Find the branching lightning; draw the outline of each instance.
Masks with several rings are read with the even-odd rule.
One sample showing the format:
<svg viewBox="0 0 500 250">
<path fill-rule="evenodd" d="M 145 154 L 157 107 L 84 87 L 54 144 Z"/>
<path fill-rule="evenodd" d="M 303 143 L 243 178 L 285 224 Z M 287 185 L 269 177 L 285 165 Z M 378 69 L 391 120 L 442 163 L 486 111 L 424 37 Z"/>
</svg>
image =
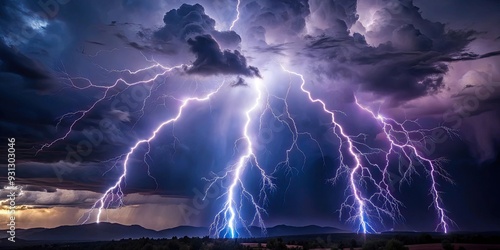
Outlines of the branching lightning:
<svg viewBox="0 0 500 250">
<path fill-rule="evenodd" d="M 210 226 L 210 232 L 217 237 L 221 236 L 234 238 L 238 236 L 237 224 L 241 222 L 241 227 L 245 229 L 250 233 L 242 215 L 243 199 L 246 198 L 252 205 L 255 213 L 252 220 L 249 224 L 257 223 L 265 232 L 264 222 L 262 216 L 266 211 L 258 202 L 252 194 L 245 186 L 245 182 L 242 177 L 248 165 L 252 165 L 261 173 L 262 182 L 259 196 L 265 195 L 267 189 L 274 190 L 275 186 L 272 182 L 271 177 L 267 175 L 265 171 L 259 163 L 255 154 L 253 147 L 253 136 L 249 133 L 249 128 L 252 122 L 252 113 L 259 107 L 262 96 L 262 84 L 260 78 L 255 85 L 257 92 L 257 96 L 252 106 L 247 109 L 245 113 L 246 121 L 242 131 L 243 137 L 235 142 L 244 141 L 246 145 L 244 154 L 240 156 L 239 160 L 224 174 L 210 179 L 204 179 L 210 182 L 208 189 L 217 182 L 229 178 L 230 184 L 226 192 L 221 196 L 226 196 L 226 200 L 223 205 L 223 207 L 216 215 L 213 222 Z M 238 199 L 237 196 L 238 189 L 242 191 Z"/>
<path fill-rule="evenodd" d="M 367 211 L 369 204 L 373 207 L 377 213 L 383 212 L 393 217 L 393 211 L 388 210 L 383 207 L 379 207 L 370 201 L 369 198 L 364 197 L 358 186 L 358 175 L 370 172 L 367 168 L 363 167 L 359 150 L 355 146 L 353 140 L 345 133 L 344 129 L 335 119 L 335 113 L 329 110 L 326 104 L 322 100 L 313 98 L 311 92 L 305 89 L 305 80 L 303 75 L 289 70 L 282 66 L 283 70 L 289 73 L 300 77 L 301 81 L 300 90 L 306 94 L 310 102 L 320 104 L 324 112 L 330 115 L 331 121 L 333 126 L 332 130 L 339 140 L 339 141 L 347 143 L 348 152 L 354 161 L 353 167 L 349 168 L 344 162 L 344 156 L 342 151 L 342 142 L 338 149 L 338 152 L 342 167 L 338 169 L 346 171 L 349 173 L 349 187 L 352 194 L 347 196 L 346 200 L 342 205 L 340 212 L 341 216 L 344 209 L 348 210 L 350 214 L 349 220 L 358 221 L 360 225 L 360 229 L 364 234 L 370 231 L 374 231 L 373 227 L 369 224 Z M 398 205 L 397 201 L 393 200 L 389 200 L 389 204 Z M 350 204 L 347 202 L 353 198 L 355 204 Z M 334 178 L 338 178 L 342 172 L 337 170 L 337 176 Z M 356 212 L 353 215 L 352 212 Z"/>
<path fill-rule="evenodd" d="M 118 202 L 118 206 L 121 206 L 123 203 L 123 195 L 122 186 L 123 182 L 126 177 L 127 173 L 128 164 L 130 157 L 141 144 L 146 144 L 150 147 L 150 142 L 155 139 L 157 133 L 161 131 L 161 129 L 167 125 L 175 122 L 181 118 L 184 109 L 190 102 L 194 101 L 199 102 L 203 102 L 209 100 L 211 96 L 218 92 L 223 85 L 220 85 L 215 91 L 211 92 L 203 97 L 193 97 L 187 98 L 182 101 L 177 114 L 174 118 L 169 119 L 163 122 L 153 131 L 152 135 L 148 138 L 137 141 L 133 147 L 131 147 L 129 151 L 125 156 L 123 164 L 123 171 L 116 183 L 107 190 L 99 200 L 95 203 L 87 214 L 87 218 L 82 223 L 86 223 L 89 219 L 92 212 L 96 209 L 98 210 L 96 222 L 99 223 L 101 214 L 103 210 L 107 208 L 114 202 Z"/>
<path fill-rule="evenodd" d="M 441 195 L 438 182 L 439 178 L 452 182 L 448 174 L 441 166 L 443 159 L 428 159 L 419 150 L 429 130 L 423 129 L 411 130 L 406 128 L 409 123 L 418 124 L 414 121 L 399 122 L 376 113 L 359 103 L 357 99 L 355 103 L 359 109 L 370 114 L 380 125 L 388 145 L 388 149 L 374 148 L 358 138 L 364 138 L 363 134 L 355 136 L 351 135 L 349 129 L 336 120 L 337 111 L 330 109 L 326 103 L 320 99 L 313 97 L 311 91 L 307 89 L 304 76 L 281 66 L 283 71 L 300 78 L 300 91 L 306 95 L 310 103 L 320 106 L 330 119 L 331 131 L 338 140 L 339 144 L 335 152 L 339 157 L 339 165 L 332 180 L 333 184 L 345 176 L 347 180 L 346 197 L 338 209 L 340 220 L 347 216 L 347 221 L 358 224 L 358 232 L 367 233 L 377 232 L 375 222 L 384 223 L 384 218 L 389 218 L 393 222 L 404 219 L 400 210 L 403 205 L 393 194 L 390 188 L 390 158 L 395 155 L 402 157 L 410 161 L 404 170 L 400 163 L 399 170 L 403 176 L 403 181 L 411 182 L 412 174 L 417 172 L 416 166 L 421 165 L 431 180 L 430 191 L 432 202 L 439 219 L 436 229 L 446 233 L 453 222 L 448 216 Z M 305 136 L 316 143 L 322 156 L 324 155 L 319 142 L 310 133 L 301 131 L 291 114 L 288 100 L 292 81 L 290 77 L 290 85 L 284 97 L 272 95 L 260 78 L 256 79 L 251 87 L 256 90 L 256 97 L 243 113 L 245 121 L 241 131 L 242 136 L 234 143 L 235 150 L 240 143 L 245 147 L 239 154 L 236 161 L 221 174 L 210 178 L 204 178 L 209 184 L 205 194 L 205 199 L 209 189 L 217 183 L 229 182 L 224 193 L 218 197 L 225 200 L 210 226 L 210 233 L 216 237 L 237 237 L 241 234 L 240 229 L 245 230 L 251 235 L 248 225 L 258 225 L 266 233 L 263 216 L 267 214 L 265 207 L 268 199 L 267 194 L 275 190 L 276 186 L 273 182 L 273 175 L 283 167 L 288 175 L 299 171 L 291 165 L 291 152 L 299 152 L 303 158 L 302 167 L 306 164 L 306 153 L 299 147 L 299 136 Z M 180 104 L 176 115 L 160 123 L 147 138 L 136 141 L 127 153 L 114 158 L 115 165 L 121 165 L 121 173 L 114 185 L 110 186 L 81 219 L 86 224 L 96 211 L 96 222 L 100 223 L 102 214 L 106 209 L 122 206 L 124 197 L 123 187 L 130 165 L 130 159 L 142 146 L 147 145 L 144 161 L 148 167 L 148 175 L 154 179 L 149 171 L 149 165 L 146 160 L 150 150 L 150 143 L 164 127 L 175 124 L 183 115 L 184 110 L 191 102 L 206 102 L 222 88 L 222 83 L 218 88 L 201 97 L 191 97 L 179 100 Z M 114 96 L 109 92 L 120 84 L 125 84 L 127 88 L 139 84 L 148 84 L 174 70 L 190 66 L 183 65 L 166 67 L 157 62 L 147 60 L 153 64 L 137 70 L 111 70 L 100 67 L 110 73 L 121 73 L 133 75 L 153 70 L 159 70 L 159 72 L 144 80 L 128 82 L 121 77 L 108 86 L 94 85 L 91 80 L 81 77 L 65 77 L 71 87 L 81 90 L 92 88 L 103 90 L 102 95 L 86 109 L 65 114 L 58 119 L 56 129 L 64 120 L 73 118 L 63 135 L 39 148 L 37 154 L 59 142 L 67 139 L 77 123 L 81 121 L 100 103 Z M 291 143 L 285 151 L 285 158 L 280 162 L 269 175 L 259 161 L 255 148 L 256 144 L 255 136 L 251 129 L 258 121 L 260 130 L 266 112 L 270 113 L 274 119 L 285 125 L 292 137 Z M 244 177 L 251 170 L 257 170 L 260 180 L 259 191 L 253 193 Z M 271 105 L 271 98 L 284 104 L 283 113 L 276 112 Z M 237 0 L 236 16 L 228 30 L 233 29 L 240 17 L 241 0 Z M 249 223 L 244 211 L 244 204 L 249 204 L 253 214 Z M 382 164 L 376 161 L 370 156 L 383 153 L 384 157 Z M 75 79 L 87 83 L 83 86 L 74 83 Z M 437 127 L 451 134 L 455 133 L 445 127 Z M 258 111 L 260 107 L 264 108 L 259 118 Z M 141 112 L 146 107 L 143 101 Z M 151 96 L 151 90 L 147 98 Z"/>
<path fill-rule="evenodd" d="M 426 171 L 430 177 L 431 181 L 430 193 L 433 199 L 432 205 L 436 208 L 439 219 L 436 230 L 440 229 L 446 233 L 449 228 L 449 223 L 453 223 L 446 214 L 438 188 L 437 178 L 442 178 L 447 181 L 452 182 L 447 172 L 442 169 L 441 165 L 442 159 L 431 160 L 425 157 L 418 151 L 417 147 L 422 144 L 424 140 L 429 138 L 424 134 L 430 130 L 423 129 L 415 130 L 407 130 L 404 123 L 414 123 L 418 125 L 415 121 L 407 121 L 400 123 L 393 119 L 378 115 L 362 105 L 356 100 L 356 105 L 361 109 L 371 114 L 375 119 L 381 123 L 384 134 L 390 146 L 388 150 L 373 148 L 363 142 L 356 141 L 359 136 L 350 136 L 344 127 L 335 120 L 335 113 L 327 108 L 326 103 L 319 99 L 313 98 L 311 92 L 305 88 L 305 80 L 303 75 L 289 70 L 282 66 L 283 70 L 301 78 L 300 90 L 307 95 L 310 102 L 320 104 L 322 109 L 331 117 L 332 131 L 339 141 L 338 153 L 340 161 L 340 165 L 332 181 L 336 182 L 344 175 L 348 175 L 347 195 L 339 210 L 341 220 L 345 212 L 348 216 L 348 221 L 359 223 L 359 232 L 366 233 L 377 232 L 370 219 L 378 219 L 383 225 L 383 217 L 389 217 L 393 222 L 403 218 L 399 208 L 403 205 L 391 192 L 389 182 L 390 181 L 389 170 L 391 154 L 398 154 L 404 156 L 409 162 L 407 169 L 403 171 L 403 181 L 411 182 L 411 174 L 415 172 L 415 162 L 427 167 Z M 385 153 L 384 164 L 378 164 L 369 158 L 370 154 Z M 455 132 L 445 127 L 439 127 L 435 129 L 442 129 L 451 134 Z M 344 158 L 344 150 L 348 153 L 350 159 Z M 379 182 L 376 178 L 376 174 L 382 178 Z M 417 135 L 420 139 L 412 139 Z M 398 139 L 403 134 L 403 140 Z M 348 163 L 349 159 L 352 163 Z"/>
<path fill-rule="evenodd" d="M 415 160 L 421 165 L 429 168 L 425 169 L 431 180 L 430 191 L 433 201 L 431 205 L 435 207 L 439 220 L 435 230 L 441 230 L 447 234 L 449 228 L 449 224 L 454 222 L 447 216 L 438 187 L 437 178 L 441 178 L 449 182 L 453 183 L 448 173 L 442 167 L 442 163 L 445 159 L 439 158 L 434 160 L 424 157 L 416 147 L 422 146 L 423 140 L 427 139 L 425 132 L 429 131 L 424 129 L 410 131 L 405 128 L 405 123 L 410 122 L 414 123 L 416 122 L 407 120 L 401 123 L 393 119 L 385 117 L 380 114 L 376 114 L 366 107 L 362 106 L 356 98 L 354 103 L 361 109 L 369 113 L 374 118 L 381 123 L 384 134 L 388 142 L 390 142 L 390 148 L 386 154 L 386 164 L 384 168 L 384 181 L 387 176 L 387 170 L 389 163 L 389 157 L 397 148 L 409 162 L 409 164 L 404 172 L 403 179 L 409 182 L 411 177 L 410 174 L 415 171 Z M 457 136 L 454 131 L 444 126 L 441 126 L 434 129 L 442 129 L 448 133 L 450 137 Z M 412 139 L 412 134 L 416 134 L 421 139 L 416 141 Z M 403 138 L 398 138 L 398 135 Z"/>
<path fill-rule="evenodd" d="M 169 72 L 175 69 L 179 69 L 187 66 L 183 65 L 180 65 L 172 67 L 166 67 L 158 63 L 135 71 L 129 70 L 108 70 L 108 72 L 128 72 L 131 76 L 147 70 L 155 68 L 160 68 L 162 69 L 161 73 L 154 74 L 151 78 L 132 82 L 128 82 L 122 78 L 117 79 L 112 85 L 108 86 L 97 85 L 93 84 L 91 80 L 83 77 L 67 78 L 71 85 L 73 87 L 81 90 L 91 88 L 104 89 L 102 96 L 98 100 L 91 104 L 88 109 L 67 113 L 60 117 L 56 127 L 61 123 L 63 119 L 70 117 L 77 116 L 70 124 L 67 131 L 60 137 L 48 143 L 43 144 L 37 151 L 36 154 L 40 153 L 43 149 L 51 147 L 56 143 L 65 140 L 70 134 L 73 130 L 74 126 L 79 122 L 100 103 L 111 96 L 109 96 L 110 89 L 111 90 L 118 86 L 119 83 L 124 83 L 128 87 L 140 84 L 145 84 L 152 83 L 161 76 L 165 76 Z M 82 80 L 88 83 L 87 85 L 83 86 L 78 86 L 73 82 L 77 79 Z"/>
</svg>

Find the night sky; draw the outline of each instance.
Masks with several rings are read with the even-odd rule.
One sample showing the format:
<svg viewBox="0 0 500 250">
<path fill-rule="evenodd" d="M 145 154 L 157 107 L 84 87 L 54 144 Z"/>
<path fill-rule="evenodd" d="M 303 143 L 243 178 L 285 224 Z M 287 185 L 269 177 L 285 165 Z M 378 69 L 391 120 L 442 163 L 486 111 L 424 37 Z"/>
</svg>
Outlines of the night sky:
<svg viewBox="0 0 500 250">
<path fill-rule="evenodd" d="M 53 0 L 44 5 L 34 1 L 2 1 L 0 5 L 0 89 L 1 185 L 7 186 L 7 138 L 16 138 L 16 183 L 22 190 L 17 198 L 16 224 L 18 228 L 51 227 L 96 222 L 100 197 L 118 181 L 127 159 L 127 176 L 105 201 L 100 220 L 128 225 L 135 224 L 156 230 L 185 225 L 208 227 L 227 200 L 239 160 L 248 150 L 244 130 L 245 124 L 255 157 L 245 163 L 235 193 L 235 205 L 247 225 L 258 225 L 249 196 L 268 213 L 260 212 L 266 227 L 283 224 L 333 226 L 352 232 L 360 229 L 359 217 L 351 221 L 343 201 L 357 208 L 349 179 L 352 172 L 361 196 L 369 197 L 378 191 L 365 177 L 369 174 L 401 203 L 390 215 L 369 210 L 366 219 L 375 231 L 399 230 L 441 231 L 439 214 L 433 201 L 432 180 L 440 196 L 439 205 L 446 211 L 448 231 L 477 231 L 500 230 L 500 56 L 500 3 L 494 0 L 374 0 L 240 0 L 199 0 L 195 1 L 165 0 L 152 1 L 126 0 L 97 1 Z M 381 174 L 390 145 L 380 122 L 356 103 L 413 131 L 408 138 L 421 156 L 436 162 L 439 174 L 429 172 L 430 165 L 417 159 L 409 170 L 406 150 L 390 154 L 386 174 Z M 355 159 L 349 153 L 348 139 L 336 137 L 340 130 L 318 102 L 312 103 L 302 89 L 299 74 L 304 76 L 304 89 L 325 103 L 362 158 L 363 171 L 355 169 Z M 139 140 L 149 138 L 160 123 L 176 117 L 185 98 L 205 96 L 215 90 L 210 100 L 186 103 L 178 120 L 162 127 L 150 143 L 138 146 L 130 157 L 126 155 Z M 1 228 L 7 228 L 8 200 L 2 200 Z M 262 169 L 275 188 L 263 187 Z M 201 200 L 211 180 L 216 180 L 205 200 Z M 406 139 L 403 133 L 393 133 L 394 138 L 403 143 Z M 378 197 L 370 200 L 380 206 L 385 202 Z M 4 188 L 0 193 L 3 199 L 10 193 Z M 236 227 L 243 227 L 243 220 L 236 220 Z M 123 204 L 116 201 L 123 193 Z"/>
</svg>

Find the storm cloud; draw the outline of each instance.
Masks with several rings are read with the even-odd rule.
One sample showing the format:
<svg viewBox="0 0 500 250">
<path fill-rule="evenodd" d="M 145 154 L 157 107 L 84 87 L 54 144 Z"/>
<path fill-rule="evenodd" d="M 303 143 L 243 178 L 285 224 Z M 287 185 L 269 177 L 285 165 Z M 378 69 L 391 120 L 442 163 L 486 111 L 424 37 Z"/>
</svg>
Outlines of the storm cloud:
<svg viewBox="0 0 500 250">
<path fill-rule="evenodd" d="M 154 33 L 154 37 L 162 41 L 169 41 L 174 39 L 178 39 L 185 41 L 200 35 L 212 35 L 223 48 L 237 48 L 241 42 L 241 37 L 234 31 L 220 31 L 215 29 L 216 21 L 206 14 L 204 8 L 199 4 L 190 5 L 188 4 L 183 4 L 177 9 L 172 9 L 166 13 L 163 19 L 165 26 L 161 28 Z"/>
<path fill-rule="evenodd" d="M 461 140 L 451 139 L 438 144 L 432 158 L 447 157 L 451 163 L 444 165 L 457 182 L 451 193 L 448 184 L 443 184 L 444 198 L 459 225 L 466 230 L 498 229 L 498 199 L 490 197 L 498 173 L 499 109 L 499 77 L 498 12 L 490 1 L 459 1 L 455 4 L 402 0 L 241 0 L 239 19 L 230 31 L 229 26 L 235 18 L 237 0 L 200 0 L 199 4 L 192 1 L 89 0 L 67 2 L 53 18 L 42 19 L 36 13 L 43 11 L 37 3 L 26 1 L 8 1 L 0 7 L 0 95 L 4 103 L 0 107 L 2 139 L 16 137 L 17 184 L 23 187 L 25 195 L 17 200 L 23 204 L 25 215 L 36 214 L 33 208 L 48 209 L 62 217 L 50 223 L 45 210 L 22 225 L 52 226 L 77 223 L 78 218 L 116 181 L 122 170 L 123 157 L 138 139 L 150 137 L 158 124 L 177 115 L 180 102 L 187 96 L 202 96 L 223 83 L 219 91 L 207 102 L 189 102 L 179 120 L 159 131 L 149 146 L 141 145 L 131 157 L 122 191 L 126 194 L 125 207 L 118 212 L 128 211 L 119 222 L 135 224 L 143 211 L 153 214 L 143 226 L 160 229 L 185 224 L 174 202 L 197 199 L 207 183 L 203 179 L 226 170 L 240 153 L 241 128 L 245 124 L 244 113 L 256 96 L 256 85 L 246 83 L 246 78 L 261 77 L 269 96 L 263 95 L 262 116 L 249 123 L 257 155 L 266 171 L 275 167 L 292 139 L 286 126 L 293 117 L 299 135 L 295 138 L 308 158 L 303 162 L 300 154 L 291 156 L 292 165 L 298 162 L 305 164 L 287 174 L 278 168 L 273 176 L 278 188 L 268 203 L 269 225 L 314 223 L 346 227 L 332 211 L 342 202 L 344 189 L 325 182 L 338 166 L 338 141 L 332 133 L 330 120 L 317 104 L 310 104 L 300 88 L 301 78 L 283 71 L 280 64 L 304 76 L 304 86 L 311 90 L 311 97 L 324 99 L 326 107 L 345 112 L 336 117 L 349 133 L 356 131 L 366 132 L 367 143 L 379 143 L 381 132 L 378 121 L 367 122 L 367 117 L 353 104 L 354 96 L 368 107 L 397 120 L 416 119 L 426 128 L 442 124 L 451 125 L 460 134 Z M 426 174 L 401 196 L 413 203 L 405 209 L 412 230 L 434 229 L 434 218 L 421 219 L 428 197 L 417 197 L 414 193 L 428 193 Z M 120 82 L 108 92 L 88 85 L 110 86 L 120 78 L 129 82 L 144 80 L 174 65 L 186 65 L 165 73 L 152 82 L 133 86 Z M 213 198 L 195 221 L 207 226 L 222 200 Z M 37 153 L 40 146 L 64 135 L 75 119 L 79 119 L 65 139 Z M 246 176 L 250 190 L 259 190 L 258 174 L 252 172 Z M 16 33 L 27 27 L 34 33 L 33 39 L 24 39 Z M 79 115 L 106 93 L 106 97 L 80 119 Z M 6 184 L 6 163 L 0 166 L 1 184 Z M 130 73 L 145 67 L 152 67 L 148 75 Z M 470 204 L 485 204 L 462 209 L 464 199 Z M 489 16 L 474 15 L 482 8 Z M 408 230 L 407 225 L 396 225 L 395 229 Z M 325 158 L 320 155 L 318 145 L 322 147 Z M 214 197 L 218 197 L 224 191 L 220 188 Z M 318 141 L 312 143 L 306 133 Z M 472 3 L 475 11 L 467 11 Z M 5 143 L 0 150 L 7 151 Z"/>
<path fill-rule="evenodd" d="M 187 42 L 191 46 L 191 51 L 195 54 L 196 58 L 192 65 L 186 71 L 187 73 L 204 75 L 219 74 L 231 74 L 248 76 L 252 77 L 254 76 L 262 78 L 257 67 L 247 65 L 246 58 L 237 50 L 233 51 L 227 50 L 221 51 L 217 41 L 207 34 L 202 36 L 197 36 L 193 39 L 189 38 Z"/>
</svg>

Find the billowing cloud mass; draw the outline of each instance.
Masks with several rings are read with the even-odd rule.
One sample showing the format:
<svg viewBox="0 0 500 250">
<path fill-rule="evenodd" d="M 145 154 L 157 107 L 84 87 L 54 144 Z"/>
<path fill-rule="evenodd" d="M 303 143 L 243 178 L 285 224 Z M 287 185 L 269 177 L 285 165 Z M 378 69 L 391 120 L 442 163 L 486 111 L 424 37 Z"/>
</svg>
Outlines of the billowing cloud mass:
<svg viewBox="0 0 500 250">
<path fill-rule="evenodd" d="M 216 21 L 207 15 L 203 7 L 199 4 L 190 5 L 188 4 L 183 4 L 177 9 L 172 9 L 165 14 L 163 21 L 165 25 L 154 33 L 154 36 L 161 41 L 169 41 L 175 39 L 179 39 L 183 41 L 193 38 L 199 35 L 204 35 L 208 34 L 212 36 L 217 40 L 218 44 L 224 48 L 237 48 L 241 41 L 241 37 L 234 31 L 220 31 L 215 29 Z"/>
<path fill-rule="evenodd" d="M 48 69 L 44 67 L 41 63 L 23 54 L 19 51 L 16 51 L 13 47 L 9 47 L 0 40 L 0 73 L 3 77 L 7 77 L 6 73 L 7 74 L 12 74 L 16 75 L 20 77 L 24 80 L 24 83 L 27 87 L 39 90 L 43 90 L 49 88 L 51 84 L 54 80 L 53 76 Z"/>
<path fill-rule="evenodd" d="M 374 93 L 390 100 L 395 105 L 399 103 L 438 93 L 445 87 L 443 80 L 449 69 L 448 61 L 453 60 L 466 60 L 494 56 L 497 52 L 481 55 L 466 56 L 467 47 L 475 38 L 476 32 L 472 30 L 446 30 L 444 24 L 424 19 L 416 6 L 410 1 L 381 1 L 376 4 L 360 1 L 356 10 L 356 1 L 324 1 L 326 2 L 312 4 L 316 9 L 311 15 L 313 34 L 321 34 L 317 36 L 311 36 L 307 47 L 310 51 L 309 56 L 314 60 L 321 58 L 324 64 L 321 68 L 316 67 L 317 72 L 329 75 L 333 78 L 360 85 L 362 90 Z M 358 21 L 356 11 L 365 8 L 369 17 L 361 16 Z M 325 13 L 333 13 L 329 18 L 328 22 L 324 21 Z"/>
<path fill-rule="evenodd" d="M 231 74 L 261 77 L 258 68 L 251 66 L 247 66 L 246 59 L 240 52 L 236 50 L 232 52 L 228 50 L 221 51 L 221 50 L 217 42 L 209 35 L 204 35 L 202 36 L 197 36 L 193 39 L 188 39 L 187 43 L 191 46 L 191 50 L 196 56 L 196 60 L 194 61 L 192 66 L 187 69 L 188 73 L 205 75 L 220 74 Z"/>
<path fill-rule="evenodd" d="M 206 186 L 204 179 L 226 170 L 240 152 L 245 107 L 251 106 L 257 88 L 243 79 L 261 77 L 265 87 L 261 100 L 270 102 L 258 106 L 251 115 L 263 112 L 259 119 L 249 124 L 256 152 L 266 170 L 275 167 L 281 160 L 283 146 L 295 139 L 308 157 L 304 164 L 287 173 L 277 168 L 275 180 L 278 188 L 268 206 L 270 224 L 318 224 L 345 227 L 332 212 L 341 201 L 343 189 L 326 183 L 338 165 L 338 140 L 332 136 L 329 120 L 318 105 L 309 103 L 300 90 L 300 78 L 282 71 L 281 65 L 301 74 L 313 97 L 322 98 L 328 108 L 346 112 L 337 116 L 348 132 L 361 131 L 368 143 L 381 143 L 380 124 L 367 122 L 353 104 L 354 96 L 367 106 L 399 121 L 407 118 L 421 122 L 423 129 L 445 124 L 459 135 L 436 143 L 434 151 L 427 156 L 433 159 L 445 157 L 451 161 L 446 169 L 457 183 L 456 189 L 442 184 L 450 210 L 463 230 L 498 230 L 500 200 L 495 180 L 499 174 L 500 78 L 500 5 L 487 0 L 470 1 L 354 0 L 240 0 L 239 20 L 229 29 L 236 17 L 237 0 L 163 1 L 122 0 L 103 1 L 98 0 L 74 1 L 50 9 L 36 1 L 5 1 L 0 7 L 0 132 L 2 139 L 16 137 L 17 182 L 27 194 L 18 201 L 29 207 L 22 213 L 36 216 L 36 226 L 74 223 L 121 173 L 124 156 L 138 139 L 148 138 L 161 122 L 176 115 L 181 102 L 188 96 L 201 96 L 221 85 L 220 92 L 208 101 L 190 103 L 179 120 L 158 132 L 149 146 L 140 147 L 130 159 L 126 184 L 122 190 L 126 197 L 124 210 L 135 216 L 145 210 L 161 220 L 148 219 L 143 226 L 160 229 L 163 223 L 171 227 L 186 224 L 180 217 L 170 221 L 155 207 L 179 215 L 177 204 L 196 201 Z M 428 193 L 428 185 L 418 184 L 401 197 L 416 204 L 407 208 L 410 227 L 395 225 L 398 230 L 434 230 L 434 218 L 420 219 L 427 206 L 413 192 Z M 221 200 L 212 198 L 193 220 L 204 226 L 208 225 Z M 4 161 L 0 166 L 0 184 L 7 184 L 7 167 Z M 65 138 L 37 153 L 40 146 L 66 135 L 68 128 L 73 129 Z M 65 217 L 51 223 L 45 214 L 52 211 Z M 137 224 L 136 218 L 118 215 L 119 221 Z M 288 129 L 294 126 L 300 135 L 292 139 Z M 482 206 L 464 206 L 463 200 Z M 320 157 L 317 145 L 322 147 L 325 158 Z M 221 188 L 214 192 L 214 198 L 223 194 Z M 422 172 L 420 181 L 425 184 L 426 173 Z M 0 151 L 7 152 L 6 143 L 2 143 Z M 292 162 L 305 162 L 300 158 L 290 158 Z M 127 86 L 123 81 L 141 83 Z M 314 137 L 318 143 L 311 143 L 308 136 Z M 257 180 L 256 176 L 249 175 L 247 180 Z M 136 73 L 147 67 L 147 73 Z M 260 188 L 257 182 L 250 190 Z M 166 68 L 181 65 L 170 71 Z"/>
<path fill-rule="evenodd" d="M 228 49 L 221 50 L 221 46 L 224 48 L 238 48 L 241 42 L 241 37 L 234 31 L 220 31 L 215 29 L 216 21 L 204 13 L 206 12 L 201 4 L 188 5 L 190 4 L 182 4 L 180 8 L 171 10 L 166 13 L 163 19 L 165 25 L 154 33 L 154 37 L 158 40 L 168 42 L 174 40 L 186 41 L 189 46 L 190 51 L 195 55 L 196 59 L 193 63 L 186 71 L 189 74 L 211 75 L 224 74 L 229 74 L 260 77 L 259 70 L 253 66 L 247 66 L 246 58 L 237 50 L 232 51 Z"/>
</svg>

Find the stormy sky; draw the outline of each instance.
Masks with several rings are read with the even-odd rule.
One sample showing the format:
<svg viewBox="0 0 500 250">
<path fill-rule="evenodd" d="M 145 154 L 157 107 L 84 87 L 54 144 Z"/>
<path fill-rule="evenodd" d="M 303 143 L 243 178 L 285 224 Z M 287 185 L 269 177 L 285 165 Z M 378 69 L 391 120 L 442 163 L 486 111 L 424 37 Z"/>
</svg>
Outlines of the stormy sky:
<svg viewBox="0 0 500 250">
<path fill-rule="evenodd" d="M 267 226 L 282 224 L 334 226 L 353 232 L 358 226 L 339 216 L 338 210 L 346 195 L 346 177 L 334 184 L 330 181 L 339 167 L 339 142 L 332 132 L 329 116 L 300 91 L 300 78 L 285 72 L 281 65 L 304 76 L 305 84 L 313 96 L 324 101 L 329 109 L 335 110 L 339 121 L 352 136 L 360 135 L 371 146 L 386 147 L 379 123 L 355 106 L 355 100 L 377 112 L 398 121 L 410 120 L 410 127 L 427 131 L 418 150 L 427 158 L 445 160 L 442 165 L 453 181 L 438 180 L 443 203 L 454 223 L 450 228 L 454 231 L 500 230 L 499 150 L 500 131 L 500 4 L 493 0 L 399 0 L 241 0 L 238 19 L 230 30 L 237 13 L 237 0 L 165 1 L 116 0 L 108 1 L 53 0 L 44 5 L 36 1 L 3 1 L 0 6 L 0 127 L 2 157 L 0 183 L 7 186 L 7 138 L 16 138 L 16 184 L 23 188 L 18 199 L 17 224 L 19 228 L 48 227 L 79 224 L 94 204 L 122 173 L 123 157 L 138 140 L 149 137 L 160 123 L 175 116 L 183 98 L 203 95 L 222 86 L 210 101 L 189 104 L 178 121 L 163 128 L 149 146 L 140 147 L 130 158 L 123 187 L 124 201 L 122 207 L 110 206 L 102 220 L 129 225 L 136 224 L 153 229 L 163 229 L 183 225 L 208 226 L 220 209 L 228 183 L 224 181 L 213 186 L 204 202 L 200 202 L 209 179 L 222 174 L 236 162 L 244 147 L 240 140 L 246 120 L 245 113 L 255 100 L 257 84 L 262 83 L 267 94 L 250 125 L 256 155 L 261 165 L 272 177 L 277 189 L 267 194 L 265 222 Z M 406 230 L 433 231 L 438 220 L 429 191 L 429 174 L 419 169 L 410 182 L 402 182 L 397 159 L 392 165 L 390 188 L 402 203 L 401 212 L 405 220 L 374 222 L 378 230 Z M 296 140 L 301 149 L 292 149 L 290 168 L 279 167 L 295 137 L 290 131 L 291 120 L 302 135 Z M 261 183 L 254 165 L 243 178 L 250 191 L 258 193 Z M 7 222 L 8 202 L 2 198 L 1 223 Z M 452 129 L 453 133 L 433 132 L 440 125 Z M 126 83 L 155 79 L 131 86 Z M 0 193 L 6 199 L 8 191 L 3 189 Z M 88 222 L 96 221 L 94 212 Z M 164 68 L 182 65 L 171 70 Z"/>
</svg>

